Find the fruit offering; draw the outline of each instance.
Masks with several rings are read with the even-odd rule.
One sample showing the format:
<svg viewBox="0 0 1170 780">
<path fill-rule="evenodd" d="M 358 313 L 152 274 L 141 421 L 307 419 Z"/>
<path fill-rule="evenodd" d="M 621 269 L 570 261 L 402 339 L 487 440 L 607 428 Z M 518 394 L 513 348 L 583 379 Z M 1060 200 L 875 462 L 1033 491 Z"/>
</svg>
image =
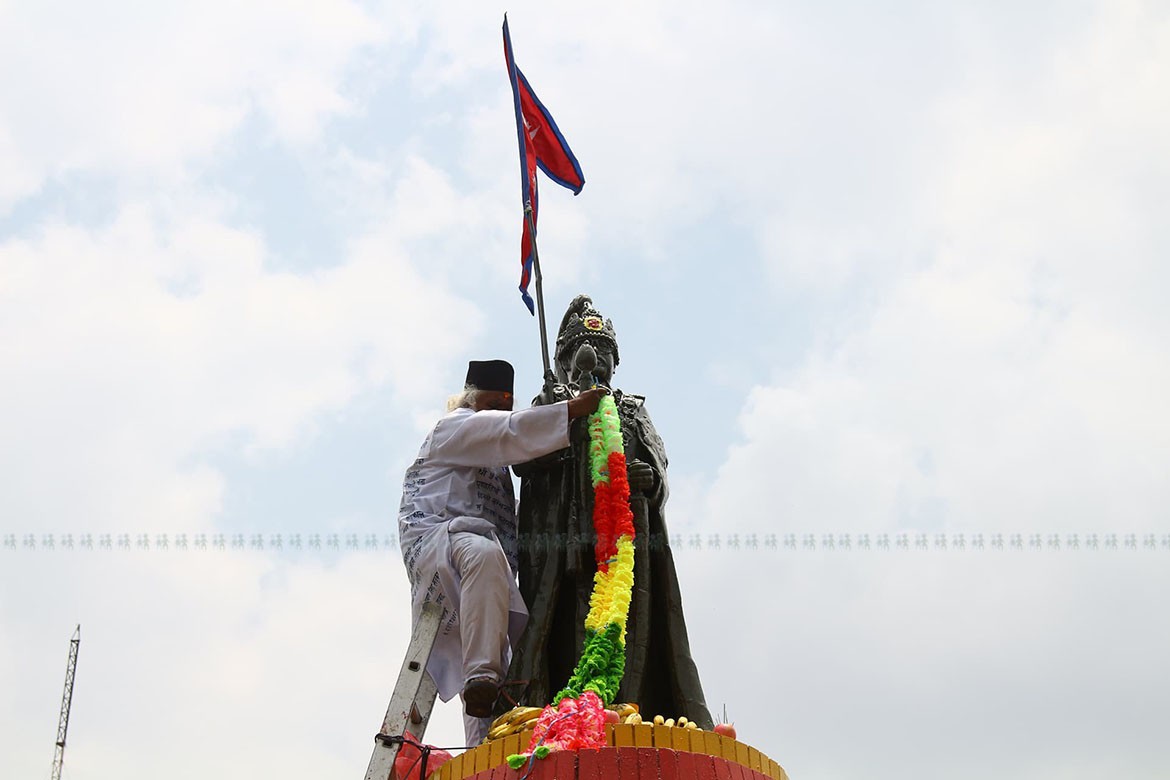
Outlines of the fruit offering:
<svg viewBox="0 0 1170 780">
<path fill-rule="evenodd" d="M 516 707 L 500 716 L 494 721 L 489 728 L 487 739 L 491 740 L 500 739 L 513 734 L 519 733 L 532 725 L 541 715 L 543 708 L 537 707 L 521 707 Z"/>
</svg>

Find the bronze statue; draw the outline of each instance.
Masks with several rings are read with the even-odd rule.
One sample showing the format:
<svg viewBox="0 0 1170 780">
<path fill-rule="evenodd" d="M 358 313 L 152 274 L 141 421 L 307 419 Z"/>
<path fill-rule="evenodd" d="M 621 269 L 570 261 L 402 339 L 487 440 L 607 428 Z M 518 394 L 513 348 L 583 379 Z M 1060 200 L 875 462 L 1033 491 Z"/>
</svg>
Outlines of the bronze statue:
<svg viewBox="0 0 1170 780">
<path fill-rule="evenodd" d="M 519 586 L 531 616 L 512 660 L 507 679 L 527 684 L 519 700 L 528 705 L 546 705 L 568 679 L 581 652 L 595 569 L 587 420 L 576 420 L 570 432 L 570 448 L 514 468 L 521 478 Z M 643 397 L 612 390 L 621 418 L 635 526 L 635 582 L 627 630 L 625 675 L 616 701 L 637 703 L 644 715 L 685 716 L 703 728 L 713 727 L 695 665 L 691 657 L 677 578 L 662 511 L 668 495 L 665 450 L 646 410 Z M 556 343 L 556 383 L 550 381 L 534 403 L 549 403 L 568 398 L 595 383 L 611 388 L 612 374 L 620 359 L 613 325 L 598 312 L 587 295 L 575 297 L 563 319 Z"/>
</svg>

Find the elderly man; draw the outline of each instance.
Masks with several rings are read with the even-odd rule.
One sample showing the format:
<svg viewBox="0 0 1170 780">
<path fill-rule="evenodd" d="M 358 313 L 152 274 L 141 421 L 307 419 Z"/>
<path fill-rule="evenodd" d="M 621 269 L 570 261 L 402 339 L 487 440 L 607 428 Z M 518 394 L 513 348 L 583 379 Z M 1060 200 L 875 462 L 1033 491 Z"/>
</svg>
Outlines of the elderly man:
<svg viewBox="0 0 1170 780">
<path fill-rule="evenodd" d="M 424 603 L 432 600 L 443 607 L 440 629 L 427 668 L 444 702 L 462 693 L 467 744 L 475 744 L 486 735 L 492 709 L 514 645 L 527 621 L 527 612 L 515 581 L 518 563 L 516 505 L 508 467 L 568 447 L 570 421 L 594 412 L 605 389 L 594 390 L 560 403 L 513 412 L 513 367 L 503 360 L 470 362 L 463 393 L 449 400 L 447 413 L 432 429 L 405 475 L 399 518 L 401 548 L 411 586 L 413 614 L 416 621 Z"/>
</svg>

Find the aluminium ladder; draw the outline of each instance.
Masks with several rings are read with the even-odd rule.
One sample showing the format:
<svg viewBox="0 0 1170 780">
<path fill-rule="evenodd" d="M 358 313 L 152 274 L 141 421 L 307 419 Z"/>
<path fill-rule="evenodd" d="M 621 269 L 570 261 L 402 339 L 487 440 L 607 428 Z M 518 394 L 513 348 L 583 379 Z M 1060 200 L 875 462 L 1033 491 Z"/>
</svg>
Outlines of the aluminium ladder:
<svg viewBox="0 0 1170 780">
<path fill-rule="evenodd" d="M 434 682 L 425 671 L 438 631 L 443 608 L 432 602 L 427 602 L 423 606 L 421 614 L 413 629 L 409 646 L 379 733 L 375 737 L 375 745 L 364 780 L 391 780 L 395 760 L 402 746 L 405 733 L 409 726 L 415 739 L 422 741 L 437 694 Z"/>
</svg>

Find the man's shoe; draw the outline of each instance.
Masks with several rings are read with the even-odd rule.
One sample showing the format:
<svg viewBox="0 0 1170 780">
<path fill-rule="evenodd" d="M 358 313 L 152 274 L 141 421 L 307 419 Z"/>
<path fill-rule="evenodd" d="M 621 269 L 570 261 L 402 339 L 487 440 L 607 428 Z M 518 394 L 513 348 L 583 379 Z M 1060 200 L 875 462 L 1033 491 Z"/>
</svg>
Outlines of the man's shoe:
<svg viewBox="0 0 1170 780">
<path fill-rule="evenodd" d="M 465 712 L 468 716 L 482 718 L 490 716 L 498 694 L 499 686 L 495 681 L 489 678 L 478 678 L 468 682 L 465 686 L 463 692 Z"/>
</svg>

